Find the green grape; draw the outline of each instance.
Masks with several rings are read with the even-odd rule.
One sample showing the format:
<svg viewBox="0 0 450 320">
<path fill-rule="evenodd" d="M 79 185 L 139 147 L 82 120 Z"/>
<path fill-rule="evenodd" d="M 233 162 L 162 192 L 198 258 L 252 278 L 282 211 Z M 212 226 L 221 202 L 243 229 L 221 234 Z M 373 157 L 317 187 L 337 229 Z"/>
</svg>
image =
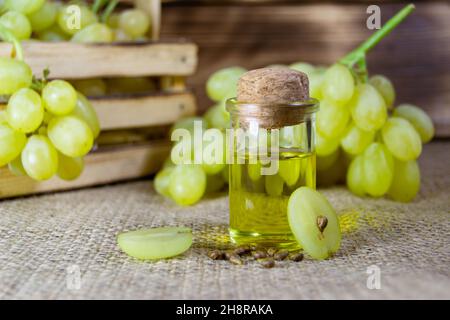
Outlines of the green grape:
<svg viewBox="0 0 450 320">
<path fill-rule="evenodd" d="M 177 165 L 170 179 L 169 188 L 171 198 L 178 204 L 184 206 L 192 205 L 199 201 L 205 193 L 206 185 L 206 174 L 200 166 L 196 165 Z"/>
<path fill-rule="evenodd" d="M 75 116 L 70 115 L 66 116 L 56 117 L 51 120 L 48 126 L 48 135 L 55 148 L 66 156 L 73 157 L 80 157 L 86 155 L 91 149 L 93 145 L 93 135 L 92 131 L 86 122 Z"/>
<path fill-rule="evenodd" d="M 364 188 L 367 193 L 372 196 L 377 197 L 384 195 L 388 190 L 391 184 L 392 180 L 394 167 L 393 158 L 386 146 L 378 142 L 374 142 L 366 148 L 363 154 L 363 170 Z"/>
<path fill-rule="evenodd" d="M 86 6 L 79 6 L 80 10 L 80 17 L 79 26 L 75 22 L 74 16 L 74 11 L 70 10 L 72 5 L 64 5 L 60 10 L 58 14 L 57 19 L 58 24 L 62 31 L 69 35 L 74 35 L 79 31 L 92 24 L 96 23 L 98 20 L 97 16 Z"/>
<path fill-rule="evenodd" d="M 405 202 L 409 202 L 413 200 L 419 191 L 420 187 L 420 170 L 418 165 L 416 161 L 412 160 L 404 162 L 403 161 L 395 160 L 394 163 L 394 171 L 393 180 L 389 190 L 387 194 L 395 201 Z"/>
<path fill-rule="evenodd" d="M 266 175 L 265 178 L 265 187 L 266 193 L 270 195 L 276 197 L 280 196 L 283 192 L 284 182 L 282 178 L 277 174 L 273 175 Z"/>
<path fill-rule="evenodd" d="M 360 156 L 355 157 L 351 163 L 347 172 L 346 182 L 349 189 L 353 194 L 363 197 L 365 193 L 364 170 L 364 159 L 362 155 L 358 155 Z"/>
<path fill-rule="evenodd" d="M 98 97 L 105 96 L 107 91 L 107 87 L 105 82 L 101 79 L 79 79 L 81 80 L 76 80 L 72 81 L 72 85 L 76 88 L 75 89 L 84 95 L 90 97 Z"/>
<path fill-rule="evenodd" d="M 37 38 L 42 41 L 49 42 L 56 42 L 65 41 L 69 39 L 68 35 L 59 27 L 60 26 L 56 24 L 52 26 L 51 27 L 39 32 L 37 32 Z"/>
<path fill-rule="evenodd" d="M 27 138 L 26 138 L 25 134 L 16 131 L 6 124 L 0 124 L 0 167 L 1 167 L 12 161 L 19 156 L 26 143 Z"/>
<path fill-rule="evenodd" d="M 225 129 L 230 127 L 230 115 L 226 110 L 223 103 L 220 103 L 208 109 L 208 111 L 204 114 L 204 118 L 208 125 L 208 127 L 212 128 Z"/>
<path fill-rule="evenodd" d="M 421 153 L 422 147 L 421 138 L 410 122 L 402 118 L 394 117 L 390 117 L 386 122 L 382 129 L 382 135 L 383 141 L 393 156 L 400 160 L 405 161 L 417 159 Z"/>
<path fill-rule="evenodd" d="M 170 181 L 171 176 L 175 168 L 173 165 L 169 167 L 164 168 L 160 171 L 159 171 L 155 177 L 154 181 L 154 185 L 156 192 L 166 197 L 170 197 L 170 193 L 169 189 Z"/>
<path fill-rule="evenodd" d="M 336 151 L 326 156 L 320 157 L 318 156 L 316 159 L 316 165 L 317 171 L 324 171 L 328 169 L 334 165 L 339 158 L 340 152 L 338 148 Z"/>
<path fill-rule="evenodd" d="M 315 67 L 312 65 L 308 63 L 301 62 L 297 62 L 290 65 L 289 68 L 305 73 L 309 78 L 311 74 L 315 72 Z"/>
<path fill-rule="evenodd" d="M 93 138 L 96 139 L 100 132 L 100 125 L 98 117 L 96 112 L 94 108 L 90 102 L 86 97 L 79 93 L 77 93 L 77 100 L 75 108 L 72 113 L 74 115 L 84 120 L 91 130 L 93 135 Z"/>
<path fill-rule="evenodd" d="M 386 77 L 382 75 L 375 75 L 370 78 L 369 83 L 376 88 L 383 98 L 386 104 L 386 105 L 389 109 L 392 108 L 395 98 L 396 95 L 394 87 L 391 81 Z"/>
<path fill-rule="evenodd" d="M 394 116 L 403 118 L 409 121 L 414 127 L 419 134 L 423 143 L 427 143 L 433 138 L 434 134 L 434 128 L 433 123 L 430 117 L 420 108 L 410 104 L 403 104 L 394 109 Z"/>
<path fill-rule="evenodd" d="M 114 41 L 119 42 L 128 42 L 133 41 L 133 38 L 131 37 L 121 29 L 115 29 L 113 30 L 114 36 Z"/>
<path fill-rule="evenodd" d="M 150 28 L 151 23 L 150 18 L 144 11 L 137 9 L 129 9 L 122 12 L 119 19 L 119 27 L 126 33 L 131 37 L 135 38 L 143 36 L 147 33 Z"/>
<path fill-rule="evenodd" d="M 41 8 L 37 11 L 29 15 L 28 16 L 29 21 L 34 32 L 40 32 L 51 27 L 55 23 L 58 12 L 58 5 L 52 2 L 46 1 Z"/>
<path fill-rule="evenodd" d="M 46 110 L 55 115 L 66 115 L 72 112 L 76 106 L 77 100 L 77 94 L 75 90 L 71 84 L 66 81 L 62 80 L 54 80 L 46 84 L 42 92 L 42 97 Z"/>
<path fill-rule="evenodd" d="M 317 132 L 316 135 L 316 152 L 317 156 L 325 157 L 326 156 L 330 155 L 335 152 L 339 147 L 340 141 L 339 139 L 331 138 L 326 138 Z"/>
<path fill-rule="evenodd" d="M 106 22 L 109 27 L 115 29 L 119 28 L 119 24 L 120 16 L 118 13 L 112 13 L 108 18 Z"/>
<path fill-rule="evenodd" d="M 39 135 L 33 135 L 28 140 L 22 152 L 21 158 L 23 166 L 28 176 L 38 181 L 50 179 L 57 172 L 58 166 L 58 154 L 51 142 L 47 137 Z"/>
<path fill-rule="evenodd" d="M 338 138 L 342 135 L 346 128 L 350 118 L 350 114 L 347 108 L 338 106 L 334 103 L 327 100 L 322 100 L 320 105 L 320 109 L 317 114 L 316 121 L 317 129 L 323 137 L 332 139 L 333 138 Z"/>
<path fill-rule="evenodd" d="M 18 156 L 12 161 L 8 163 L 8 167 L 10 172 L 14 174 L 16 176 L 26 176 L 26 172 L 22 164 L 21 156 Z"/>
<path fill-rule="evenodd" d="M 50 113 L 45 111 L 44 114 L 43 120 L 43 124 L 48 125 L 50 121 L 53 117 L 54 116 Z"/>
<path fill-rule="evenodd" d="M 4 6 L 8 9 L 14 11 L 19 12 L 25 15 L 27 15 L 35 12 L 39 10 L 43 5 L 45 1 L 46 0 L 5 0 Z"/>
<path fill-rule="evenodd" d="M 126 254 L 132 257 L 143 260 L 150 260 L 170 258 L 181 254 L 188 250 L 192 244 L 192 234 L 191 229 L 182 227 L 164 227 L 160 228 L 143 229 L 119 234 L 117 239 L 118 245 Z"/>
<path fill-rule="evenodd" d="M 240 67 L 229 67 L 217 71 L 210 76 L 207 82 L 206 87 L 208 97 L 214 101 L 217 102 L 223 101 L 225 99 L 231 98 L 236 96 L 236 88 L 238 80 L 246 71 L 246 70 Z"/>
<path fill-rule="evenodd" d="M 387 117 L 387 112 L 386 105 L 382 96 L 371 84 L 361 84 L 356 87 L 355 93 L 350 103 L 350 109 L 354 123 L 362 130 L 367 131 L 375 131 L 381 128 L 385 122 Z"/>
<path fill-rule="evenodd" d="M 155 83 L 150 79 L 146 77 L 123 77 L 119 78 L 114 78 L 106 79 L 108 94 L 112 95 L 116 95 L 146 93 L 150 92 L 155 90 Z"/>
<path fill-rule="evenodd" d="M 341 238 L 341 233 L 337 214 L 326 198 L 318 192 L 308 187 L 301 187 L 294 191 L 291 195 L 288 202 L 288 219 L 291 230 L 299 244 L 308 255 L 315 259 L 325 259 L 337 252 L 340 246 Z"/>
<path fill-rule="evenodd" d="M 325 77 L 323 72 L 316 70 L 316 71 L 310 74 L 309 77 L 309 85 L 310 97 L 320 100 L 322 100 L 322 92 L 323 82 Z"/>
<path fill-rule="evenodd" d="M 94 23 L 87 26 L 79 31 L 72 37 L 71 41 L 79 43 L 106 43 L 113 42 L 114 38 L 114 35 L 111 29 L 107 25 L 100 23 Z"/>
<path fill-rule="evenodd" d="M 37 93 L 31 89 L 23 88 L 12 95 L 8 102 L 7 109 L 7 114 L 8 122 L 12 128 L 20 132 L 29 133 L 34 131 L 39 128 L 43 120 L 44 114 L 44 109 L 41 98 L 38 93 Z"/>
<path fill-rule="evenodd" d="M 76 179 L 80 176 L 84 169 L 84 159 L 81 157 L 74 158 L 68 157 L 61 153 L 58 153 L 59 161 L 58 160 L 59 165 L 58 167 L 57 174 L 61 179 L 69 181 Z"/>
<path fill-rule="evenodd" d="M 201 150 L 202 154 L 202 167 L 207 175 L 215 175 L 221 172 L 225 166 L 226 162 L 225 143 L 226 145 L 225 136 L 221 131 L 217 129 L 209 129 L 204 132 L 204 137 L 213 137 L 215 138 L 208 141 L 203 141 L 202 146 L 204 150 Z"/>
<path fill-rule="evenodd" d="M 338 105 L 343 106 L 349 102 L 353 95 L 354 91 L 354 80 L 352 75 L 349 69 L 344 66 L 339 64 L 335 64 L 326 70 L 324 77 L 322 89 L 322 93 L 325 99 L 329 99 L 336 102 Z"/>
<path fill-rule="evenodd" d="M 30 86 L 32 82 L 32 72 L 30 68 L 27 64 L 22 61 L 17 60 L 5 57 L 0 57 L 0 95 L 11 95 L 22 88 L 26 88 Z"/>
<path fill-rule="evenodd" d="M 30 38 L 32 32 L 32 28 L 30 23 L 26 16 L 21 13 L 13 11 L 8 11 L 0 17 L 0 25 L 7 29 L 9 31 L 19 40 L 26 40 Z"/>
<path fill-rule="evenodd" d="M 286 161 L 279 161 L 279 175 L 286 183 L 289 187 L 291 187 L 295 186 L 300 176 L 301 170 L 301 162 L 299 161 L 288 161 L 284 160 Z"/>
<path fill-rule="evenodd" d="M 47 136 L 47 127 L 45 126 L 41 126 L 38 130 L 38 134 L 40 135 L 44 135 Z"/>
<path fill-rule="evenodd" d="M 183 118 L 179 120 L 174 124 L 170 130 L 171 134 L 174 130 L 179 129 L 184 129 L 188 130 L 191 134 L 194 134 L 194 129 L 195 123 L 198 123 L 200 129 L 201 128 L 203 132 L 207 129 L 207 125 L 206 121 L 204 121 L 202 117 L 192 116 L 193 117 L 189 117 Z"/>
<path fill-rule="evenodd" d="M 7 118 L 7 114 L 6 110 L 0 110 L 0 124 L 6 124 L 8 123 Z"/>
<path fill-rule="evenodd" d="M 225 181 L 221 173 L 214 175 L 207 175 L 206 192 L 207 193 L 215 193 L 220 191 L 224 188 L 225 184 Z"/>
<path fill-rule="evenodd" d="M 348 127 L 346 131 L 341 139 L 341 146 L 344 151 L 352 155 L 357 155 L 363 152 L 367 146 L 371 144 L 374 140 L 375 136 L 374 132 L 365 131 L 360 129 L 352 122 Z"/>
</svg>

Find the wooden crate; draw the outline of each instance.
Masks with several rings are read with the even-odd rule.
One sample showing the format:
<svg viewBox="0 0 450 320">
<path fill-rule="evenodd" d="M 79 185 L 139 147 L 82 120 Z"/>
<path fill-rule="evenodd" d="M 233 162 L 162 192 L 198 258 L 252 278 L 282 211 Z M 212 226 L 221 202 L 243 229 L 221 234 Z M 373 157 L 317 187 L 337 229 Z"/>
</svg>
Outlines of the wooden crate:
<svg viewBox="0 0 450 320">
<path fill-rule="evenodd" d="M 73 181 L 65 181 L 55 177 L 49 180 L 41 182 L 37 182 L 26 176 L 19 177 L 14 175 L 5 167 L 0 169 L 0 198 L 9 198 L 17 196 L 54 191 L 59 191 L 84 187 L 108 183 L 136 178 L 151 174 L 158 170 L 170 150 L 170 145 L 165 141 L 152 141 L 145 143 L 126 146 L 104 147 L 86 156 L 85 161 L 85 168 L 81 176 Z"/>
<path fill-rule="evenodd" d="M 40 75 L 47 67 L 50 71 L 50 78 L 73 79 L 144 76 L 165 77 L 177 77 L 173 90 L 167 87 L 165 92 L 122 96 L 110 96 L 98 97 L 91 100 L 98 113 L 102 130 L 139 127 L 173 123 L 180 118 L 195 114 L 196 110 L 195 98 L 191 91 L 186 88 L 184 78 L 194 73 L 197 65 L 197 48 L 193 43 L 183 42 L 163 43 L 159 42 L 111 44 L 82 44 L 62 42 L 58 43 L 45 43 L 34 41 L 23 44 L 26 61 L 31 67 L 34 74 Z M 0 43 L 0 56 L 7 55 L 11 49 L 11 45 L 6 43 Z"/>
<path fill-rule="evenodd" d="M 92 78 L 135 77 L 146 77 L 159 78 L 164 85 L 164 90 L 144 94 L 103 96 L 90 99 L 98 114 L 102 131 L 123 129 L 148 128 L 157 128 L 158 132 L 163 131 L 180 118 L 196 114 L 196 103 L 194 95 L 185 85 L 185 78 L 193 74 L 197 65 L 197 48 L 195 44 L 184 40 L 159 42 L 160 2 L 155 0 L 135 0 L 136 5 L 152 14 L 152 28 L 151 41 L 135 43 L 85 44 L 66 42 L 48 43 L 36 41 L 23 42 L 25 60 L 31 67 L 35 75 L 41 75 L 44 69 L 50 68 L 50 78 L 74 80 Z M 85 171 L 77 180 L 68 182 L 55 177 L 47 181 L 37 182 L 27 177 L 17 177 L 11 174 L 7 168 L 0 168 L 0 198 L 7 198 L 22 195 L 71 189 L 131 179 L 146 176 L 156 172 L 170 151 L 170 143 L 167 139 L 161 139 L 160 132 L 155 139 L 146 142 L 132 143 L 120 143 L 116 145 L 101 145 L 85 157 Z M 9 55 L 11 51 L 11 45 L 7 43 L 0 43 L 0 56 Z"/>
</svg>

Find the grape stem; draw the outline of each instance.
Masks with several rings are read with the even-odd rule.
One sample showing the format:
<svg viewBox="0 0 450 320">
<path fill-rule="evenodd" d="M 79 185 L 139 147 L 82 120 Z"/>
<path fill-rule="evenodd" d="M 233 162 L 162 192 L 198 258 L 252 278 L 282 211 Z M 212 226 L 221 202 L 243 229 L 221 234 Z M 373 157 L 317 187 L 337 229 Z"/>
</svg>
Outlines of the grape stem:
<svg viewBox="0 0 450 320">
<path fill-rule="evenodd" d="M 21 44 L 19 40 L 6 28 L 0 25 L 0 37 L 3 41 L 12 43 L 13 45 L 13 50 L 11 55 L 14 57 L 15 56 L 17 60 L 23 61 L 23 49 Z"/>
<path fill-rule="evenodd" d="M 108 4 L 108 5 L 105 9 L 102 15 L 101 20 L 102 22 L 106 23 L 109 17 L 114 10 L 117 5 L 119 2 L 119 0 L 111 0 Z"/>
<path fill-rule="evenodd" d="M 101 8 L 103 6 L 106 4 L 107 0 L 95 0 L 95 2 L 93 4 L 92 9 L 93 13 L 97 14 L 98 12 Z"/>
<path fill-rule="evenodd" d="M 365 41 L 358 47 L 349 53 L 338 62 L 352 69 L 356 67 L 356 72 L 361 75 L 367 77 L 367 72 L 365 58 L 367 52 L 371 49 L 377 44 L 403 21 L 415 8 L 414 4 L 409 4 L 401 10 L 393 17 L 387 21 L 383 27 L 374 33 Z"/>
</svg>

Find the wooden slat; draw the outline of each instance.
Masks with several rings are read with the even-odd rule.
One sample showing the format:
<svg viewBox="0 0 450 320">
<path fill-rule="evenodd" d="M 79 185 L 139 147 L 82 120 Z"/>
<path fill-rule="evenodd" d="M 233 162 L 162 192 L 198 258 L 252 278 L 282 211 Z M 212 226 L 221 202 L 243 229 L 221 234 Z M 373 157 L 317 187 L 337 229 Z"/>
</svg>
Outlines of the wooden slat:
<svg viewBox="0 0 450 320">
<path fill-rule="evenodd" d="M 119 77 L 176 75 L 185 76 L 193 74 L 197 65 L 197 48 L 195 44 L 186 42 L 162 43 L 151 42 L 141 43 L 84 44 L 68 42 L 49 43 L 33 41 L 23 42 L 25 60 L 31 67 L 35 75 L 42 75 L 43 69 L 50 68 L 50 78 L 76 79 L 98 77 Z M 0 43 L 0 56 L 9 56 L 12 46 L 8 43 Z"/>
<path fill-rule="evenodd" d="M 170 150 L 170 144 L 167 142 L 153 142 L 140 145 L 110 148 L 105 150 L 99 150 L 88 155 L 85 159 L 85 168 L 81 176 L 77 179 L 73 181 L 64 181 L 56 177 L 44 182 L 37 182 L 25 176 L 19 177 L 12 175 L 6 167 L 0 168 L 0 198 L 8 198 L 16 196 L 72 189 L 89 186 L 104 184 L 146 176 L 156 172 L 159 168 Z"/>
<path fill-rule="evenodd" d="M 113 97 L 89 98 L 92 104 L 97 113 L 100 123 L 101 130 L 105 130 L 159 126 L 163 126 L 171 124 L 182 118 L 196 114 L 196 104 L 194 95 L 189 92 L 181 92 L 177 93 L 157 94 L 123 97 Z M 0 110 L 4 110 L 7 106 L 4 104 L 0 104 Z"/>
<path fill-rule="evenodd" d="M 90 99 L 96 111 L 99 118 L 102 130 L 145 127 L 170 124 L 183 117 L 194 115 L 196 111 L 195 99 L 193 95 L 187 91 L 183 93 L 176 93 L 125 98 L 112 98 Z"/>
<path fill-rule="evenodd" d="M 366 4 L 352 2 L 344 4 L 321 1 L 315 4 L 311 3 L 300 5 L 232 5 L 214 6 L 204 5 L 182 6 L 172 5 L 163 7 L 163 15 L 161 37 L 181 36 L 189 38 L 199 45 L 199 70 L 193 77 L 188 79 L 198 95 L 200 108 L 205 109 L 213 104 L 205 95 L 205 83 L 210 74 L 219 68 L 235 65 L 241 65 L 247 68 L 255 68 L 277 63 L 291 63 L 297 61 L 307 61 L 317 64 L 331 64 L 355 47 L 373 32 L 366 28 Z M 446 1 L 421 1 L 413 14 L 368 54 L 368 65 L 371 73 L 382 73 L 392 79 L 396 88 L 399 103 L 408 102 L 419 105 L 431 115 L 437 128 L 437 135 L 450 137 L 450 7 Z M 382 20 L 385 21 L 406 4 L 406 2 L 398 3 L 378 3 L 381 7 Z"/>
</svg>

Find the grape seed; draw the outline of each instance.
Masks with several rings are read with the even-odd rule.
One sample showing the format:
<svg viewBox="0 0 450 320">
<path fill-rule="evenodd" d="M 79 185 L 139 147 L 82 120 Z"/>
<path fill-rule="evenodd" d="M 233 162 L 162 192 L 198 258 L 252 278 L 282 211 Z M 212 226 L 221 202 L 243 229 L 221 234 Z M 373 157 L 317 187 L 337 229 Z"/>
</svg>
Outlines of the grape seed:
<svg viewBox="0 0 450 320">
<path fill-rule="evenodd" d="M 304 256 L 302 253 L 296 253 L 289 255 L 289 260 L 296 262 L 299 262 L 303 260 Z"/>
<path fill-rule="evenodd" d="M 262 259 L 267 257 L 267 253 L 261 250 L 257 250 L 259 251 L 252 252 L 254 253 L 252 254 L 254 259 Z"/>
<path fill-rule="evenodd" d="M 319 230 L 322 234 L 323 232 L 326 227 L 328 223 L 328 219 L 324 216 L 318 216 L 317 219 L 317 225 L 319 229 Z"/>
<path fill-rule="evenodd" d="M 275 260 L 280 261 L 281 261 L 287 258 L 289 254 L 290 253 L 286 250 L 281 250 L 274 254 L 274 256 L 273 256 Z"/>
<path fill-rule="evenodd" d="M 213 260 L 224 260 L 225 258 L 225 253 L 219 250 L 213 250 L 208 253 L 208 257 Z"/>
<path fill-rule="evenodd" d="M 265 259 L 261 259 L 260 262 L 261 266 L 265 268 L 273 268 L 275 265 L 275 261 L 271 258 L 267 258 Z"/>
<path fill-rule="evenodd" d="M 234 254 L 233 254 L 229 257 L 229 261 L 233 264 L 238 265 L 243 265 L 244 262 L 243 261 L 238 255 Z"/>
</svg>

